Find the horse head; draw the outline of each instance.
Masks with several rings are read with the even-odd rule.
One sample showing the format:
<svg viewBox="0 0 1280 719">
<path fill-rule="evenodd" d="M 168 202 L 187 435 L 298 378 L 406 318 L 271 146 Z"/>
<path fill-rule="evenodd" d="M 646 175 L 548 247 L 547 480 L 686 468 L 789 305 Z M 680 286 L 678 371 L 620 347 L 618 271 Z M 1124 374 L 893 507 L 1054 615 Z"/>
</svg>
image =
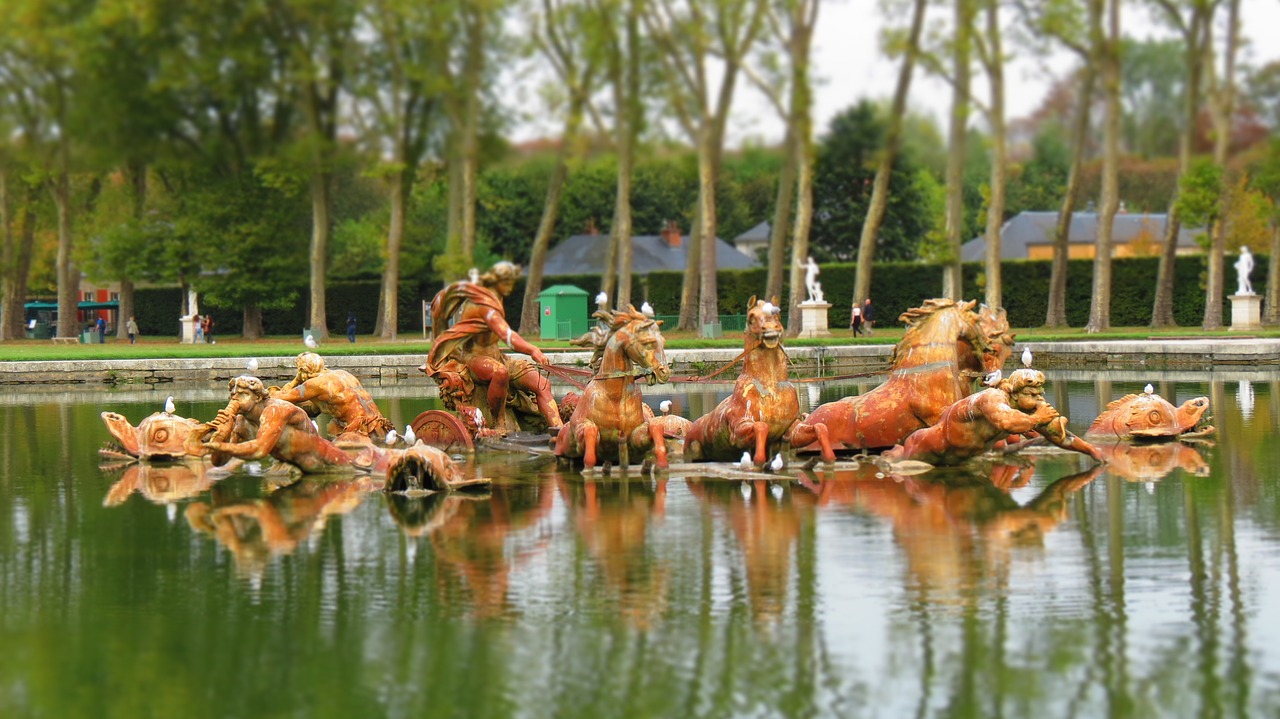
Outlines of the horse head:
<svg viewBox="0 0 1280 719">
<path fill-rule="evenodd" d="M 947 359 L 958 359 L 956 344 L 959 337 L 967 333 L 974 334 L 971 329 L 976 323 L 977 314 L 972 311 L 977 301 L 959 302 L 951 299 L 935 298 L 924 301 L 922 306 L 910 309 L 900 315 L 899 319 L 908 326 L 903 338 L 895 347 L 891 363 L 894 368 L 913 366 L 929 362 Z"/>
<path fill-rule="evenodd" d="M 983 372 L 987 373 L 1002 368 L 1011 354 L 1016 335 L 1010 331 L 1010 325 L 1007 318 L 1006 310 L 1002 307 L 993 308 L 983 303 L 979 309 L 976 329 L 985 347 L 982 351 L 981 363 Z"/>
<path fill-rule="evenodd" d="M 747 345 L 750 350 L 762 346 L 772 350 L 778 347 L 784 330 L 776 297 L 773 302 L 758 299 L 753 295 L 749 303 L 745 332 Z"/>
<path fill-rule="evenodd" d="M 632 305 L 626 310 L 599 310 L 593 316 L 605 322 L 610 330 L 602 361 L 601 372 L 608 373 L 627 369 L 633 364 L 646 371 L 650 384 L 667 382 L 671 373 L 665 357 L 665 340 L 660 332 L 661 320 L 656 320 L 636 310 Z"/>
</svg>

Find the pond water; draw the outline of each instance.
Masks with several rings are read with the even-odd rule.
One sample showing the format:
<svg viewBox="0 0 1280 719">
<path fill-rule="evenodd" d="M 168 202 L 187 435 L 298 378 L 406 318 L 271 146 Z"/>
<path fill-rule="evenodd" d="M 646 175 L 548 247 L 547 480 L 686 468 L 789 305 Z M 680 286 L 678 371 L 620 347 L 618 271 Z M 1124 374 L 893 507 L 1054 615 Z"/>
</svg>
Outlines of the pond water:
<svg viewBox="0 0 1280 719">
<path fill-rule="evenodd" d="M 484 455 L 468 471 L 495 479 L 489 496 L 408 498 L 366 492 L 354 481 L 302 481 L 285 486 L 249 467 L 223 477 L 157 468 L 106 469 L 96 451 L 110 438 L 97 414 L 108 407 L 138 422 L 174 394 L 180 414 L 208 419 L 225 403 L 222 388 L 183 386 L 66 392 L 6 387 L 0 408 L 0 716 L 366 717 L 1021 716 L 1274 716 L 1280 704 L 1280 621 L 1269 603 L 1280 588 L 1280 375 L 1250 369 L 1196 374 L 1051 374 L 1048 396 L 1080 433 L 1106 402 L 1151 382 L 1174 403 L 1207 394 L 1218 435 L 1211 444 L 1117 452 L 1099 472 L 1076 454 L 1034 450 L 1016 465 L 883 479 L 872 466 L 747 482 L 705 472 L 589 479 L 544 457 Z M 370 388 L 399 427 L 433 404 L 419 384 Z M 672 397 L 685 416 L 699 416 L 724 390 L 683 394 L 652 393 L 650 402 Z M 874 385 L 814 387 L 812 401 L 825 401 Z"/>
</svg>

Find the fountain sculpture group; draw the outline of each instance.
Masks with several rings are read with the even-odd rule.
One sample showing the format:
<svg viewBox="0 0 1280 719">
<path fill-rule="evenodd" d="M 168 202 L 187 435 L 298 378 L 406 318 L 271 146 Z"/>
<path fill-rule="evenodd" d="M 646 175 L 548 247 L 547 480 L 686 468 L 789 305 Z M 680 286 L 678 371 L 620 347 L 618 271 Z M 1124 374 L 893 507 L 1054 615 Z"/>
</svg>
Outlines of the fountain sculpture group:
<svg viewBox="0 0 1280 719">
<path fill-rule="evenodd" d="M 887 380 L 870 391 L 823 404 L 802 415 L 796 380 L 790 376 L 777 298 L 749 301 L 742 353 L 729 366 L 741 365 L 732 393 L 708 413 L 691 421 L 645 405 L 640 387 L 671 380 L 662 333 L 650 307 L 596 311 L 597 327 L 574 343 L 594 349 L 590 370 L 557 366 L 507 325 L 502 302 L 519 276 L 519 266 L 500 262 L 490 272 L 448 285 L 430 304 L 436 328 L 442 328 L 422 370 L 437 383 L 446 411 L 423 412 L 401 438 L 354 374 L 329 367 L 316 352 L 298 354 L 296 376 L 282 387 L 269 387 L 250 373 L 228 381 L 228 404 L 207 422 L 175 415 L 172 402 L 134 427 L 120 413 L 101 413 L 118 446 L 111 454 L 159 468 L 169 461 L 196 464 L 198 484 L 215 472 L 269 457 L 292 473 L 355 473 L 390 491 L 449 491 L 488 484 L 488 480 L 468 478 L 446 449 L 487 445 L 546 452 L 590 470 L 641 464 L 645 470 L 669 468 L 672 462 L 722 462 L 741 472 L 780 471 L 792 456 L 814 455 L 805 466 L 837 462 L 837 452 L 877 463 L 888 471 L 925 471 L 935 466 L 964 464 L 991 452 L 1007 454 L 1045 442 L 1101 461 L 1124 461 L 1132 454 L 1117 443 L 1202 437 L 1213 429 L 1202 425 L 1209 401 L 1201 396 L 1175 407 L 1148 388 L 1112 402 L 1086 432 L 1099 446 L 1069 432 L 1066 419 L 1044 399 L 1045 375 L 1033 368 L 1030 350 L 1023 351 L 1021 368 L 1003 376 L 1015 342 L 1003 309 L 935 298 L 900 315 L 908 330 L 895 348 Z M 556 403 L 548 374 L 581 387 Z M 500 342 L 532 359 L 514 359 L 500 350 Z M 323 435 L 314 418 L 322 413 L 330 418 Z M 145 486 L 146 477 L 135 478 L 131 487 Z"/>
</svg>

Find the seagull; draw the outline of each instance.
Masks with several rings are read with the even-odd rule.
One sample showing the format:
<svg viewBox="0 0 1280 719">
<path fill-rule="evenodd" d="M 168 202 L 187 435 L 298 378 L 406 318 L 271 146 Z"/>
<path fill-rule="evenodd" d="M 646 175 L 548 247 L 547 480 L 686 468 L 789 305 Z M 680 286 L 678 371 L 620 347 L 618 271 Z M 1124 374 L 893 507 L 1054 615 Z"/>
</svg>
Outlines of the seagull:
<svg viewBox="0 0 1280 719">
<path fill-rule="evenodd" d="M 752 489 L 745 480 L 740 486 L 740 491 L 742 496 L 745 501 L 750 501 L 752 493 Z"/>
<path fill-rule="evenodd" d="M 652 306 L 646 300 L 642 304 L 640 309 L 641 313 L 650 318 L 654 317 L 654 310 Z"/>
<path fill-rule="evenodd" d="M 311 349 L 317 349 L 319 346 L 317 342 L 312 335 L 307 335 L 304 340 L 304 344 Z"/>
<path fill-rule="evenodd" d="M 1021 360 L 1024 366 L 1028 368 L 1032 367 L 1033 357 L 1032 353 L 1029 347 L 1025 347 L 1021 356 Z"/>
<path fill-rule="evenodd" d="M 385 438 L 385 442 L 388 446 L 392 446 L 396 443 L 398 439 L 396 430 L 394 429 L 389 430 Z"/>
<path fill-rule="evenodd" d="M 671 400 L 663 400 L 659 406 L 661 413 L 665 416 L 670 413 L 671 405 Z"/>
<path fill-rule="evenodd" d="M 416 434 L 414 432 L 411 425 L 406 425 L 403 437 L 407 445 L 411 446 L 415 444 L 417 440 Z"/>
<path fill-rule="evenodd" d="M 763 311 L 767 314 L 780 314 L 780 308 L 776 306 L 770 302 L 766 301 L 762 307 Z"/>
<path fill-rule="evenodd" d="M 176 411 L 176 409 L 173 396 L 168 396 L 165 403 L 164 408 L 164 413 L 171 415 Z"/>
<path fill-rule="evenodd" d="M 985 376 L 982 382 L 983 385 L 989 387 L 994 387 L 998 385 L 1002 379 L 1002 369 L 997 368 Z"/>
<path fill-rule="evenodd" d="M 484 418 L 482 413 L 478 407 L 474 409 L 474 416 L 477 428 L 480 428 L 484 426 Z"/>
<path fill-rule="evenodd" d="M 608 296 L 606 292 L 602 291 L 597 294 L 595 300 L 596 304 L 600 306 L 605 306 L 608 302 Z"/>
<path fill-rule="evenodd" d="M 739 462 L 739 468 L 745 471 L 753 468 L 753 464 L 751 456 L 749 452 L 744 452 Z"/>
<path fill-rule="evenodd" d="M 256 374 L 258 370 L 259 366 L 258 360 L 255 358 L 251 358 L 246 362 L 246 367 L 247 371 L 251 374 Z"/>
<path fill-rule="evenodd" d="M 785 465 L 780 453 L 777 453 L 773 459 L 770 463 L 770 469 L 775 472 L 779 471 L 784 468 Z"/>
<path fill-rule="evenodd" d="M 1150 395 L 1154 393 L 1154 388 L 1152 384 L 1149 383 L 1145 385 L 1144 390 L 1143 390 L 1145 394 Z"/>
</svg>

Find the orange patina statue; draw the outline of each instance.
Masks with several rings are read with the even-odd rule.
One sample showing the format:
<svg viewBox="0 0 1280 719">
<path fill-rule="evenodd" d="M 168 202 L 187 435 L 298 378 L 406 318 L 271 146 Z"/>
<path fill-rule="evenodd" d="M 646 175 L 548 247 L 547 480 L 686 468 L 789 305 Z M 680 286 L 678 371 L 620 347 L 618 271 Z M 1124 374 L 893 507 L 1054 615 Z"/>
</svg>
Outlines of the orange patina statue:
<svg viewBox="0 0 1280 719">
<path fill-rule="evenodd" d="M 588 469 L 601 460 L 628 464 L 631 449 L 645 454 L 652 448 L 657 466 L 666 468 L 668 464 L 663 422 L 646 407 L 636 380 L 646 376 L 650 384 L 665 382 L 671 377 L 664 350 L 665 341 L 660 331 L 661 322 L 630 307 L 624 311 L 599 310 L 593 316 L 605 322 L 609 331 L 597 373 L 586 386 L 569 419 L 560 429 L 554 445 L 554 452 L 558 457 L 581 458 Z"/>
<path fill-rule="evenodd" d="M 744 452 L 751 452 L 755 465 L 763 465 L 773 451 L 780 448 L 786 433 L 798 419 L 799 402 L 795 385 L 788 380 L 787 357 L 782 345 L 783 327 L 777 305 L 752 297 L 747 314 L 747 325 L 744 333 L 743 366 L 732 393 L 711 412 L 694 421 L 685 434 L 684 457 L 690 461 L 734 461 Z"/>
<path fill-rule="evenodd" d="M 1036 370 L 1020 369 L 990 388 L 957 401 L 945 409 L 936 424 L 914 432 L 905 439 L 904 443 L 884 453 L 884 457 L 892 461 L 911 460 L 937 465 L 954 465 L 994 448 L 997 443 L 1009 437 L 1034 431 L 1057 446 L 1085 454 L 1100 462 L 1104 460 L 1102 453 L 1095 447 L 1067 430 L 1065 417 L 1043 399 L 1044 374 Z"/>
<path fill-rule="evenodd" d="M 272 396 L 303 407 L 312 418 L 322 412 L 333 417 L 327 428 L 330 437 L 349 435 L 343 439 L 357 440 L 363 438 L 381 442 L 394 426 L 381 413 L 369 392 L 354 375 L 344 370 L 327 368 L 323 358 L 312 352 L 305 352 L 298 355 L 295 361 L 297 372 L 294 378 L 282 388 L 272 391 Z"/>
<path fill-rule="evenodd" d="M 1182 436 L 1201 436 L 1213 433 L 1214 427 L 1199 425 L 1209 406 L 1208 397 L 1193 398 L 1176 407 L 1160 396 L 1151 392 L 1131 394 L 1109 403 L 1103 413 L 1097 417 L 1086 432 L 1086 436 L 1150 440 L 1173 439 Z"/>
<path fill-rule="evenodd" d="M 821 405 L 795 425 L 790 439 L 793 449 L 819 449 L 825 462 L 835 461 L 834 449 L 883 450 L 902 442 L 911 432 L 935 424 L 945 408 L 971 393 L 974 378 L 1001 368 L 1011 352 L 1013 340 L 1003 310 L 986 308 L 974 312 L 975 302 L 958 302 L 947 299 L 933 299 L 899 316 L 909 327 L 895 349 L 889 378 L 870 392 Z"/>
<path fill-rule="evenodd" d="M 189 433 L 200 424 L 198 420 L 187 418 L 165 411 L 155 413 L 145 418 L 135 427 L 121 414 L 105 410 L 100 415 L 109 432 L 119 445 L 118 450 L 114 448 L 103 450 L 102 455 L 125 459 L 131 458 L 162 461 L 184 459 L 188 454 L 184 444 Z"/>
</svg>

